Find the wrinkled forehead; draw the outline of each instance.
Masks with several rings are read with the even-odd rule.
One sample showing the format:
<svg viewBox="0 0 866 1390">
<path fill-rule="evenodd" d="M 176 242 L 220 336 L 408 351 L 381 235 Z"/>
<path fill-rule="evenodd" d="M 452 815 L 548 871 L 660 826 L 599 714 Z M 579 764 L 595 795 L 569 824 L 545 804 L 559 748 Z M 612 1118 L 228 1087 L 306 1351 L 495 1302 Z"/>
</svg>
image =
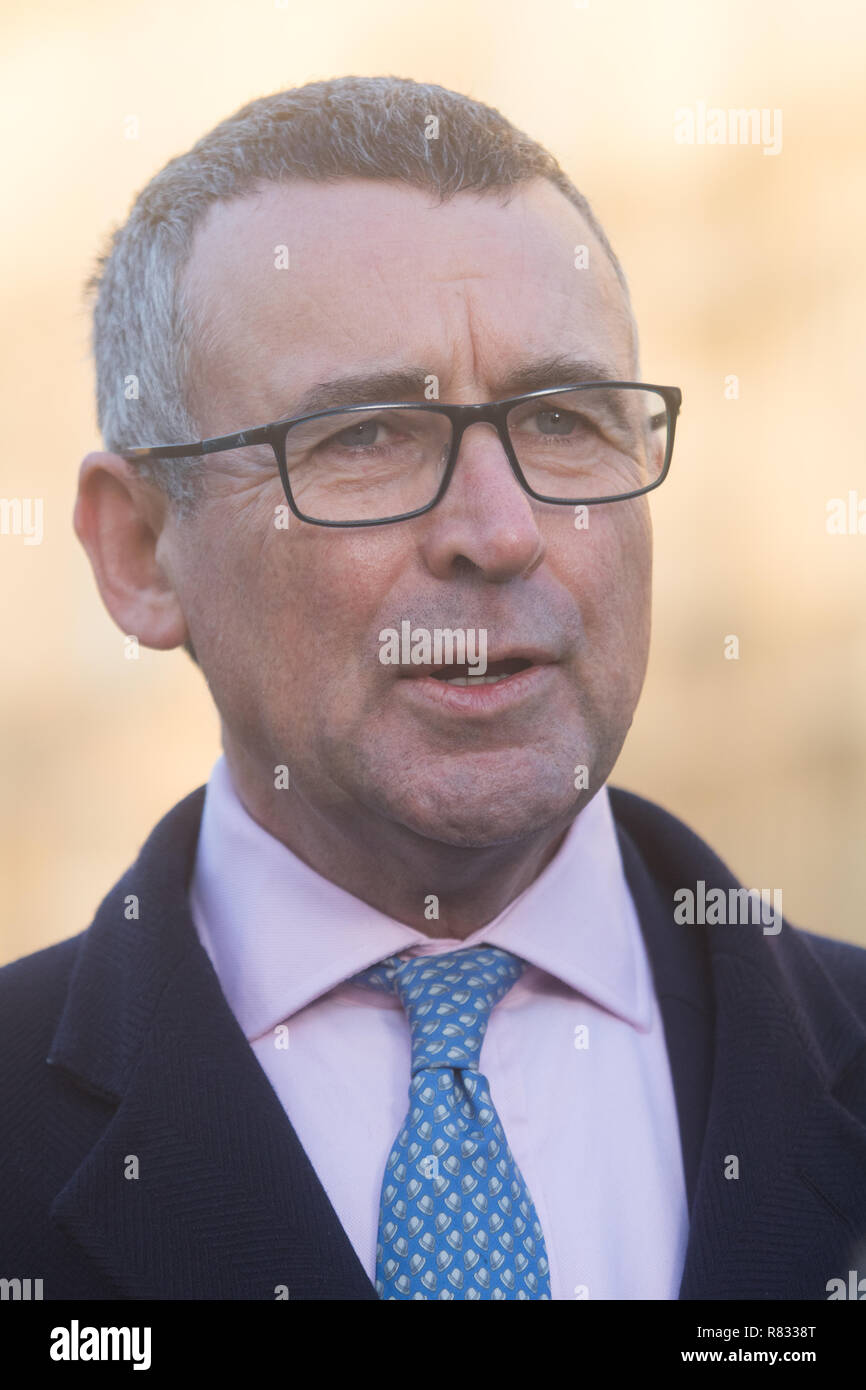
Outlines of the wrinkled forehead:
<svg viewBox="0 0 866 1390">
<path fill-rule="evenodd" d="M 634 349 L 629 307 L 612 263 L 577 208 L 546 180 L 535 180 L 511 190 L 505 203 L 500 194 L 463 192 L 441 206 L 430 193 L 401 184 L 345 178 L 325 185 L 304 181 L 264 186 L 258 193 L 212 208 L 196 232 L 183 285 L 199 325 L 195 379 L 209 413 L 213 396 L 285 402 L 289 384 L 302 390 L 316 377 L 363 364 L 406 361 L 425 363 L 439 377 L 443 400 L 452 386 L 494 390 L 498 373 L 560 350 L 610 364 L 614 376 L 631 375 Z"/>
</svg>

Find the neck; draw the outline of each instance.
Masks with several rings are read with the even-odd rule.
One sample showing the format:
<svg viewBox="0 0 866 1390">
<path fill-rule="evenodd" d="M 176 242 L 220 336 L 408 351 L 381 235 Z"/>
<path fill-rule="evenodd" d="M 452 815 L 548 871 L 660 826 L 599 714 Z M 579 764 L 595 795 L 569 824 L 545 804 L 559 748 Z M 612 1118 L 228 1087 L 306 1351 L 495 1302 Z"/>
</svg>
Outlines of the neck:
<svg viewBox="0 0 866 1390">
<path fill-rule="evenodd" d="M 235 789 L 249 816 L 320 875 L 392 919 L 405 924 L 433 939 L 464 939 L 494 919 L 534 881 L 558 851 L 576 810 L 518 840 L 487 846 L 456 846 L 432 839 L 364 808 L 329 805 L 326 810 L 302 794 L 294 783 L 292 797 L 281 791 L 262 793 L 262 778 L 245 775 L 244 761 L 231 757 L 227 748 L 226 756 Z"/>
</svg>

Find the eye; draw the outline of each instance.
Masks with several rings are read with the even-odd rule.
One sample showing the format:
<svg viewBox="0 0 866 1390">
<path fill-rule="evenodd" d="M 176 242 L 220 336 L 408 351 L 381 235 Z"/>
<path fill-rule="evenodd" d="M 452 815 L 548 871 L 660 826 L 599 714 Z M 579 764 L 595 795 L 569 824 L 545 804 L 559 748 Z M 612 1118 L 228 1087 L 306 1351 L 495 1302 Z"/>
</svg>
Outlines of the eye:
<svg viewBox="0 0 866 1390">
<path fill-rule="evenodd" d="M 534 418 L 539 424 L 539 432 L 561 435 L 567 435 L 573 432 L 575 427 L 585 423 L 576 413 L 558 408 L 548 408 L 534 412 Z"/>
<path fill-rule="evenodd" d="M 354 446 L 363 447 L 372 447 L 376 442 L 376 438 L 381 422 L 375 418 L 356 422 L 330 437 L 325 443 L 333 443 L 350 449 Z"/>
</svg>

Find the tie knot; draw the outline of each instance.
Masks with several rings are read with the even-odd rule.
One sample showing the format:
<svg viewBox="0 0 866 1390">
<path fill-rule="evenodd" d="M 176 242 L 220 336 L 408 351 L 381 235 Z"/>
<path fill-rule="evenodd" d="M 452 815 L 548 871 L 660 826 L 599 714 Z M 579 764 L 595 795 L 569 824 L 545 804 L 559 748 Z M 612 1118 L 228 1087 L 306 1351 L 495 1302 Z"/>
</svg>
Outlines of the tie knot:
<svg viewBox="0 0 866 1390">
<path fill-rule="evenodd" d="M 481 1047 L 492 1009 L 504 996 L 523 972 L 525 962 L 497 946 L 479 946 L 433 956 L 419 956 L 403 961 L 396 957 L 389 957 L 352 978 L 352 983 L 396 994 L 407 1015 L 412 1035 L 412 1074 L 431 1067 L 452 1067 L 478 1071 Z"/>
</svg>

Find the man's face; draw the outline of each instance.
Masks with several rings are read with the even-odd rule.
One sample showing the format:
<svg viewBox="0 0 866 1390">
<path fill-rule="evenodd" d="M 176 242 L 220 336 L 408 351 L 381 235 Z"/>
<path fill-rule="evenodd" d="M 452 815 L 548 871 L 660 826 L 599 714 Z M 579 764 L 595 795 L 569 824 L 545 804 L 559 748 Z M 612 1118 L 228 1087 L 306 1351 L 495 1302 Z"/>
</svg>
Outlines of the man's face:
<svg viewBox="0 0 866 1390">
<path fill-rule="evenodd" d="M 651 534 L 646 498 L 590 507 L 588 529 L 576 529 L 574 508 L 536 502 L 520 489 L 491 424 L 470 426 L 446 497 L 426 515 L 384 526 L 328 529 L 291 519 L 287 530 L 275 527 L 275 510 L 286 502 L 269 447 L 207 456 L 205 494 L 193 519 L 170 522 L 160 541 L 198 658 L 222 717 L 226 752 L 241 789 L 260 811 L 288 793 L 273 791 L 275 766 L 287 764 L 295 794 L 328 819 L 383 818 L 441 843 L 479 847 L 517 839 L 567 819 L 607 779 L 632 719 L 646 669 L 650 624 Z M 630 321 L 614 270 L 577 210 L 546 180 L 522 185 L 504 208 L 497 197 L 462 193 L 440 208 L 427 193 L 397 184 L 344 179 L 330 186 L 299 182 L 214 208 L 196 238 L 186 284 L 210 331 L 197 363 L 195 408 L 209 436 L 281 418 L 318 382 L 420 365 L 416 391 L 397 398 L 424 400 L 424 375 L 436 375 L 441 402 L 472 403 L 503 398 L 507 379 L 536 360 L 562 354 L 606 365 L 611 379 L 633 378 Z M 408 619 L 413 629 L 486 629 L 488 660 L 501 653 L 530 655 L 535 668 L 497 686 L 453 687 L 379 660 L 380 633 Z M 577 802 L 574 768 L 587 767 L 590 790 Z M 590 246 L 589 268 L 574 268 L 577 244 Z M 274 268 L 278 246 L 289 246 L 289 269 Z"/>
</svg>

